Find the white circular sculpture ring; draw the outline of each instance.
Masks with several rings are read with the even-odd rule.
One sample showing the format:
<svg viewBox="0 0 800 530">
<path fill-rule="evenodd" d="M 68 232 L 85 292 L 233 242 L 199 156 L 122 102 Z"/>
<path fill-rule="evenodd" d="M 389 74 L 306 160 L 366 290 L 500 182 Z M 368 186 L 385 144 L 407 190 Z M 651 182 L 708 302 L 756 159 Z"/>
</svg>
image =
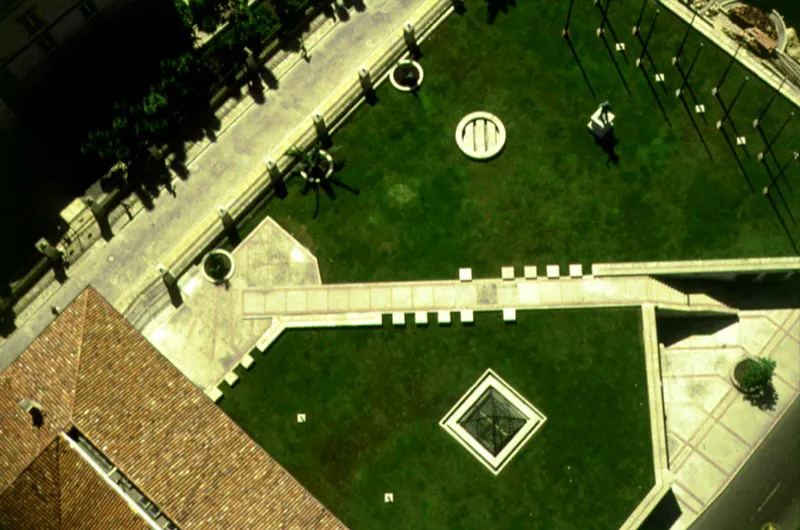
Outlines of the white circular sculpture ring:
<svg viewBox="0 0 800 530">
<path fill-rule="evenodd" d="M 389 71 L 389 79 L 392 85 L 398 90 L 406 92 L 410 92 L 419 88 L 423 82 L 424 76 L 424 72 L 421 66 L 417 61 L 411 60 L 401 60 Z M 402 66 L 408 66 L 408 65 L 412 66 L 416 71 L 418 76 L 415 86 L 407 86 L 402 84 L 395 79 L 395 73 L 398 68 Z"/>
<path fill-rule="evenodd" d="M 462 119 L 457 126 L 455 135 L 456 143 L 464 154 L 471 158 L 478 160 L 485 160 L 496 156 L 504 147 L 506 140 L 506 131 L 502 122 L 493 114 L 482 111 L 478 111 L 469 114 Z"/>
</svg>

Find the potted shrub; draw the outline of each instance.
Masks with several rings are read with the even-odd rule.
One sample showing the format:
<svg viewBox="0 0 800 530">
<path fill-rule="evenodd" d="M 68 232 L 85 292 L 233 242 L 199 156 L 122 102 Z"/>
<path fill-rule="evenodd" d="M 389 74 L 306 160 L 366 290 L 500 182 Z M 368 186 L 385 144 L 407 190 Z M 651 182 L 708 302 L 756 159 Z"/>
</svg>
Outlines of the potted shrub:
<svg viewBox="0 0 800 530">
<path fill-rule="evenodd" d="M 226 282 L 232 277 L 235 267 L 235 262 L 233 256 L 228 251 L 221 249 L 215 249 L 208 253 L 204 258 L 201 264 L 203 274 L 211 283 L 220 284 Z"/>
<path fill-rule="evenodd" d="M 751 393 L 760 391 L 771 382 L 772 375 L 776 366 L 776 362 L 764 357 L 755 358 L 751 357 L 747 357 L 736 364 L 733 375 L 734 382 L 738 389 L 744 393 Z"/>
<path fill-rule="evenodd" d="M 777 402 L 777 395 L 772 382 L 772 377 L 776 365 L 776 361 L 763 357 L 746 357 L 735 365 L 732 376 L 733 382 L 737 389 L 744 394 L 746 400 L 762 410 L 766 409 L 773 410 Z"/>
<path fill-rule="evenodd" d="M 413 60 L 402 60 L 391 70 L 389 78 L 393 86 L 399 90 L 409 92 L 418 89 L 422 83 L 424 75 L 423 70 L 420 64 Z"/>
</svg>

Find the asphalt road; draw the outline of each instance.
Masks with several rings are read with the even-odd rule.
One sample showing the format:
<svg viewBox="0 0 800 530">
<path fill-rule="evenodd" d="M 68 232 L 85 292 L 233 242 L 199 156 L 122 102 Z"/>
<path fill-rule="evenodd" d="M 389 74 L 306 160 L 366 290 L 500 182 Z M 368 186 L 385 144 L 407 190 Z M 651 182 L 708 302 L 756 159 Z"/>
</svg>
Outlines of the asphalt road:
<svg viewBox="0 0 800 530">
<path fill-rule="evenodd" d="M 782 419 L 744 466 L 728 487 L 708 509 L 695 522 L 689 530 L 759 530 L 766 522 L 773 522 L 779 525 L 780 530 L 800 530 L 800 397 L 790 407 Z"/>
</svg>

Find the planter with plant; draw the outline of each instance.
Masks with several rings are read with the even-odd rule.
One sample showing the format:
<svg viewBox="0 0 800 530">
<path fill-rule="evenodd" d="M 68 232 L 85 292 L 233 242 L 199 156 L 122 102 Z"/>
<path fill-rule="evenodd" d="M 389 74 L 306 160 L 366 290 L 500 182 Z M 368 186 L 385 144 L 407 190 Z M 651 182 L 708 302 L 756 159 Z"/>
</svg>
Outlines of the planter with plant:
<svg viewBox="0 0 800 530">
<path fill-rule="evenodd" d="M 391 70 L 389 78 L 393 86 L 399 90 L 409 92 L 418 89 L 422 83 L 424 76 L 423 70 L 421 66 L 417 61 L 411 60 L 402 60 Z"/>
<path fill-rule="evenodd" d="M 744 395 L 745 399 L 762 410 L 773 410 L 777 402 L 777 395 L 771 379 L 776 366 L 776 361 L 763 357 L 756 358 L 748 356 L 738 362 L 734 367 L 731 379 L 735 387 Z"/>
<path fill-rule="evenodd" d="M 235 262 L 232 254 L 225 250 L 221 249 L 215 249 L 208 253 L 204 258 L 201 264 L 202 271 L 207 280 L 216 284 L 220 284 L 228 281 L 233 275 L 235 268 Z"/>
</svg>

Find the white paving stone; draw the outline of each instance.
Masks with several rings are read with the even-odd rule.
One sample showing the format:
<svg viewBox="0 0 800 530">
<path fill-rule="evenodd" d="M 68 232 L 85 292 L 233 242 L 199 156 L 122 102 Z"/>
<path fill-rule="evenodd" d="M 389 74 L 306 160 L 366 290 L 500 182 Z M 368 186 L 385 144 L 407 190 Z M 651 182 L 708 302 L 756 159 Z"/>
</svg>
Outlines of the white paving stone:
<svg viewBox="0 0 800 530">
<path fill-rule="evenodd" d="M 232 387 L 238 382 L 239 378 L 237 374 L 233 371 L 229 371 L 224 377 L 224 381 L 231 387 Z"/>
<path fill-rule="evenodd" d="M 461 320 L 462 324 L 465 323 L 470 323 L 474 322 L 474 311 L 472 310 L 461 310 L 460 313 Z"/>
<path fill-rule="evenodd" d="M 396 313 L 392 313 L 392 321 L 393 325 L 397 326 L 401 326 L 405 324 L 405 314 L 401 312 L 394 312 Z"/>
<path fill-rule="evenodd" d="M 524 278 L 527 279 L 536 279 L 537 277 L 537 267 L 535 266 L 528 265 L 524 266 Z"/>
<path fill-rule="evenodd" d="M 516 309 L 514 308 L 504 308 L 503 311 L 503 320 L 506 322 L 515 322 L 516 320 Z"/>
<path fill-rule="evenodd" d="M 583 276 L 583 272 L 582 265 L 580 264 L 570 264 L 569 267 L 569 274 L 571 278 L 579 278 Z"/>
<path fill-rule="evenodd" d="M 514 267 L 512 266 L 505 266 L 501 268 L 501 276 L 503 280 L 512 280 L 515 278 L 515 274 Z"/>
<path fill-rule="evenodd" d="M 559 265 L 548 265 L 547 264 L 546 269 L 547 278 L 551 279 L 555 279 L 559 278 L 560 274 L 560 270 Z"/>
<path fill-rule="evenodd" d="M 248 369 L 252 366 L 254 362 L 254 358 L 250 355 L 249 354 L 245 354 L 241 360 L 241 364 L 243 368 Z"/>
<path fill-rule="evenodd" d="M 459 280 L 464 282 L 468 281 L 472 281 L 472 269 L 470 268 L 460 268 L 459 271 Z"/>
<path fill-rule="evenodd" d="M 438 311 L 437 314 L 437 320 L 440 325 L 449 325 L 451 322 L 451 315 L 450 311 Z"/>
<path fill-rule="evenodd" d="M 418 311 L 414 313 L 415 320 L 415 324 L 420 325 L 427 325 L 428 323 L 428 313 L 424 311 Z"/>
</svg>

